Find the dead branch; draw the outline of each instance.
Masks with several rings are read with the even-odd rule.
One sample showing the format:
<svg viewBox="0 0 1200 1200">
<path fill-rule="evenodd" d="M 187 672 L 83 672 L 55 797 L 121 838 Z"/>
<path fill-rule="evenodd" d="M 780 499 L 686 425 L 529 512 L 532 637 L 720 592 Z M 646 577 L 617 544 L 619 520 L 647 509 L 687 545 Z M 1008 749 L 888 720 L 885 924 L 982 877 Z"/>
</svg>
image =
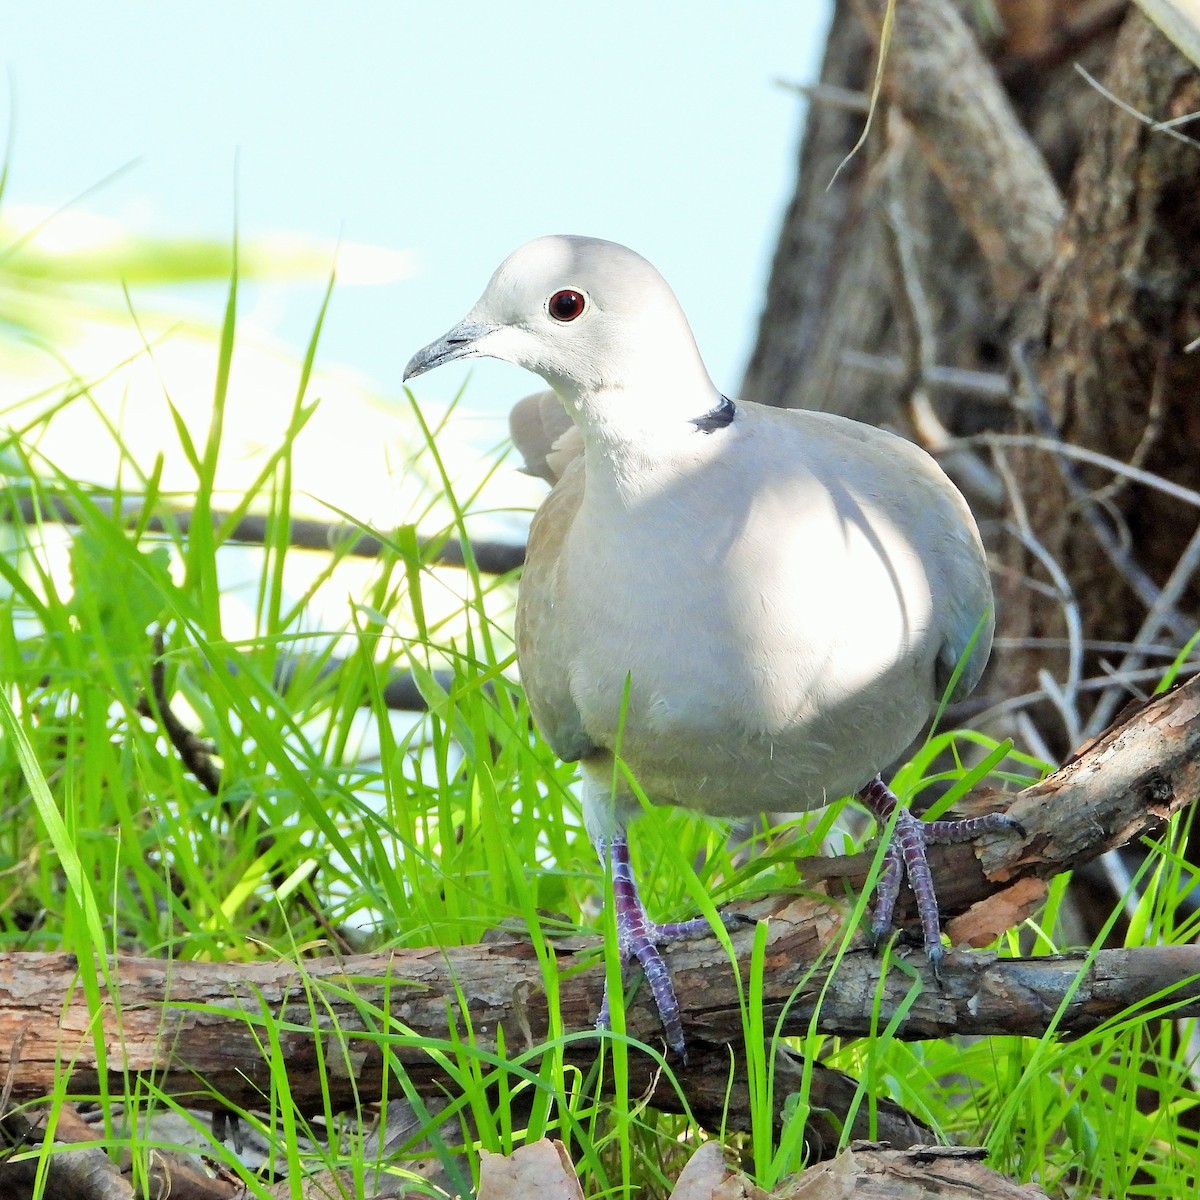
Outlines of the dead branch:
<svg viewBox="0 0 1200 1200">
<path fill-rule="evenodd" d="M 978 848 L 953 847 L 938 855 L 938 890 L 943 914 L 955 914 L 947 928 L 953 942 L 984 946 L 1038 907 L 1051 877 L 1095 859 L 1109 850 L 1160 832 L 1167 818 L 1200 795 L 1200 678 L 1142 705 L 1080 751 L 1045 780 L 1020 792 L 1008 810 L 1027 830 L 1020 844 L 990 838 Z M 870 865 L 870 854 L 804 861 L 802 867 L 807 880 L 843 880 L 860 888 Z"/>
<path fill-rule="evenodd" d="M 0 1046 L 15 1048 L 6 1069 L 14 1102 L 46 1095 L 67 1070 L 75 1093 L 95 1092 L 102 1078 L 119 1089 L 130 1074 L 153 1076 L 155 1087 L 195 1105 L 258 1105 L 271 1088 L 264 1025 L 274 1025 L 295 1101 L 302 1110 L 349 1106 L 381 1091 L 389 1058 L 421 1094 L 437 1094 L 450 1083 L 421 1040 L 448 1038 L 447 1012 L 459 1035 L 493 1052 L 501 1025 L 508 1056 L 537 1051 L 549 1033 L 543 971 L 556 972 L 569 1058 L 589 1066 L 599 1052 L 600 1037 L 591 1032 L 603 982 L 596 938 L 573 938 L 554 943 L 554 961 L 541 964 L 530 942 L 513 940 L 471 946 L 400 949 L 371 955 L 250 963 L 172 962 L 130 957 L 112 962 L 113 1000 L 98 1017 L 107 1050 L 98 1060 L 75 955 L 0 954 Z M 854 931 L 826 994 L 832 948 L 840 944 L 848 910 L 824 894 L 771 896 L 736 906 L 750 917 L 770 922 L 762 1003 L 769 1029 L 798 1034 L 810 1025 L 829 1034 L 864 1036 L 897 1014 L 912 992 L 917 993 L 896 1032 L 906 1038 L 1009 1034 L 1038 1036 L 1053 1024 L 1063 1034 L 1080 1033 L 1141 1004 L 1171 1005 L 1174 1015 L 1200 1015 L 1200 947 L 1151 947 L 1028 959 L 1001 959 L 990 953 L 959 951 L 948 954 L 939 988 L 920 953 L 897 949 L 884 978 L 861 933 Z M 954 943 L 986 941 L 1036 908 L 1048 878 L 1135 838 L 1153 834 L 1200 791 L 1200 679 L 1146 704 L 1045 781 L 1017 794 L 1010 810 L 1025 825 L 1026 836 L 998 835 L 980 847 L 939 847 L 934 868 Z M 649 1055 L 631 1055 L 631 1086 L 645 1089 L 658 1107 L 720 1113 L 730 1072 L 738 1079 L 742 1024 L 737 983 L 730 963 L 715 939 L 698 939 L 667 951 L 685 1013 L 692 1061 L 676 1068 L 680 1093 Z M 629 1032 L 653 1046 L 660 1037 L 657 1015 L 641 988 L 627 1007 Z M 822 875 L 825 890 L 839 895 L 862 861 L 805 860 L 806 880 Z M 732 934 L 743 980 L 749 968 L 753 931 Z"/>
<path fill-rule="evenodd" d="M 85 1125 L 70 1105 L 63 1105 L 55 1117 L 54 1151 L 47 1161 L 44 1195 L 54 1200 L 66 1200 L 77 1197 L 81 1200 L 134 1200 L 133 1188 L 104 1150 L 95 1146 L 69 1149 L 74 1143 L 94 1141 L 94 1132 Z M 0 1141 L 10 1152 L 44 1145 L 47 1114 L 42 1112 L 34 1115 L 8 1114 L 0 1124 Z M 35 1181 L 41 1167 L 37 1158 L 31 1157 L 0 1164 L 0 1194 L 32 1194 Z"/>
<path fill-rule="evenodd" d="M 387 542 L 384 536 L 365 532 L 357 525 L 290 516 L 287 523 L 287 543 L 290 548 L 326 552 L 334 551 L 354 557 L 374 558 L 381 554 Z M 108 497 L 92 496 L 89 501 L 104 514 L 120 518 L 128 529 L 136 526 L 147 532 L 187 536 L 195 515 L 188 509 L 161 509 L 144 518 L 142 502 L 136 497 L 127 498 L 119 512 Z M 68 497 L 41 490 L 36 495 L 12 485 L 5 500 L 13 509 L 0 509 L 0 521 L 12 510 L 26 523 L 41 521 L 73 526 L 81 523 L 80 514 L 72 507 Z M 470 554 L 481 574 L 503 575 L 520 567 L 524 560 L 524 544 L 472 539 L 469 546 Z M 429 566 L 465 567 L 466 555 L 462 541 L 454 537 L 418 537 L 417 545 Z M 225 530 L 225 542 L 232 544 L 264 545 L 273 534 L 273 518 L 260 514 L 246 514 Z M 231 519 L 231 513 L 213 510 L 211 516 L 214 529 L 223 528 Z"/>
<path fill-rule="evenodd" d="M 160 723 L 183 765 L 213 797 L 221 795 L 221 770 L 213 760 L 215 748 L 192 731 L 174 712 L 166 688 L 165 641 L 161 627 L 153 638 L 153 657 L 150 668 L 150 691 L 139 698 L 137 712 Z M 300 904 L 315 921 L 332 945 L 342 952 L 350 951 L 350 944 L 343 933 L 334 926 L 311 895 L 312 877 L 295 894 Z M 265 828 L 260 814 L 252 813 L 250 817 L 261 829 L 255 843 L 259 857 L 268 856 L 276 843 L 275 836 Z M 271 882 L 278 889 L 288 876 L 280 868 L 274 868 L 271 874 Z"/>
<path fill-rule="evenodd" d="M 221 786 L 221 772 L 213 760 L 215 749 L 211 744 L 194 733 L 174 712 L 166 688 L 166 668 L 164 654 L 164 636 L 160 628 L 154 635 L 153 648 L 154 655 L 150 667 L 150 691 L 139 698 L 137 709 L 140 715 L 156 720 L 162 727 L 184 766 L 212 796 L 219 796 Z"/>
</svg>

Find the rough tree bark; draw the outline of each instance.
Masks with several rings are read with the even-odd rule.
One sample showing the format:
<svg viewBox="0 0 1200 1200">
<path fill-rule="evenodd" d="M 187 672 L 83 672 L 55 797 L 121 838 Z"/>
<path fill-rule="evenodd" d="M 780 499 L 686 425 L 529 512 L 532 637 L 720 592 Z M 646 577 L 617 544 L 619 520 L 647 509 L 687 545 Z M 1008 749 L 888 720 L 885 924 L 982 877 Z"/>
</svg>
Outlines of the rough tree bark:
<svg viewBox="0 0 1200 1200">
<path fill-rule="evenodd" d="M 1076 170 L 1071 208 L 1061 234 L 1058 252 L 1025 319 L 1039 355 L 1038 372 L 1050 426 L 1068 441 L 1105 452 L 1190 488 L 1200 485 L 1200 354 L 1182 350 L 1200 335 L 1200 143 L 1179 141 L 1107 101 L 1089 132 Z M 1164 629 L 1146 625 L 1146 606 L 1098 547 L 1092 526 L 1080 517 L 1079 500 L 1050 455 L 1027 449 L 1014 462 L 1032 528 L 1044 548 L 1065 570 L 1087 637 L 1132 641 L 1156 638 Z M 1117 98 L 1156 121 L 1200 112 L 1200 74 L 1141 14 L 1131 13 L 1116 42 L 1105 84 Z M 1105 516 L 1136 550 L 1136 559 L 1159 589 L 1170 581 L 1200 526 L 1200 513 L 1153 489 L 1114 485 L 1112 475 L 1092 469 L 1081 480 L 1093 492 L 1107 487 Z M 1004 594 L 1004 630 L 1013 636 L 1063 635 L 1064 605 L 1035 599 L 1030 589 L 1010 586 Z M 1194 631 L 1200 594 L 1189 578 L 1197 564 L 1185 560 L 1176 601 Z M 1037 573 L 1028 546 L 1009 538 L 1004 557 L 1010 580 Z M 1031 681 L 1029 667 L 1015 656 L 1001 657 L 997 685 L 1021 690 Z M 1043 432 L 1036 414 L 1022 422 L 1030 432 Z"/>
</svg>

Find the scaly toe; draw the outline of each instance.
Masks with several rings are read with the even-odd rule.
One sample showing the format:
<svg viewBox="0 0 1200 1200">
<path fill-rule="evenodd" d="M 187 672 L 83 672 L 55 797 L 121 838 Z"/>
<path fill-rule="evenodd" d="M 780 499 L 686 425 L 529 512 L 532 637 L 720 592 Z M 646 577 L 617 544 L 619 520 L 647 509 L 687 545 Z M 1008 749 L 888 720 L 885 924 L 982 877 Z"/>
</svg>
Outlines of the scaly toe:
<svg viewBox="0 0 1200 1200">
<path fill-rule="evenodd" d="M 659 1014 L 668 1046 L 686 1062 L 686 1053 L 680 1008 L 667 965 L 652 935 L 648 933 L 628 940 L 628 950 L 622 953 L 623 962 L 628 963 L 635 961 L 640 965 Z M 601 1013 L 607 1018 L 608 1014 L 607 991 Z"/>
</svg>

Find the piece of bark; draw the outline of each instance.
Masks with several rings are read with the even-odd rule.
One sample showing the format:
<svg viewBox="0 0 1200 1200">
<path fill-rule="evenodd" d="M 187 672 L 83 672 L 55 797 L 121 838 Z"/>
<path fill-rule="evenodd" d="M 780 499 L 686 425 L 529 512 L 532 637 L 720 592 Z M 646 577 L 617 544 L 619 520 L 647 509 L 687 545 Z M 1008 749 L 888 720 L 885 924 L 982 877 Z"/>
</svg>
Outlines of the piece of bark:
<svg viewBox="0 0 1200 1200">
<path fill-rule="evenodd" d="M 856 1143 L 830 1161 L 810 1168 L 776 1192 L 774 1200 L 1045 1200 L 1047 1194 L 1034 1184 L 1015 1184 L 980 1161 L 985 1153 L 979 1149 L 936 1146 L 917 1147 L 901 1151 L 878 1144 Z"/>
<path fill-rule="evenodd" d="M 262 1025 L 275 1023 L 294 1102 L 302 1112 L 347 1106 L 382 1091 L 387 1067 L 379 1039 L 385 1032 L 391 1060 L 419 1094 L 440 1095 L 448 1080 L 419 1040 L 448 1038 L 447 1013 L 466 1038 L 458 996 L 466 1000 L 475 1044 L 494 1052 L 499 1024 L 510 1052 L 549 1036 L 542 965 L 528 941 L 508 941 L 289 962 L 217 963 L 120 958 L 110 967 L 119 998 L 99 1017 L 107 1056 L 97 1061 L 93 1039 L 98 1024 L 87 1010 L 74 957 L 66 954 L 0 954 L 0 1047 L 21 1047 L 7 1068 L 13 1101 L 45 1095 L 69 1069 L 73 1091 L 94 1094 L 104 1072 L 110 1089 L 127 1087 L 130 1075 L 152 1074 L 156 1088 L 198 1104 L 254 1106 L 271 1085 Z M 895 965 L 880 982 L 881 964 L 855 930 L 829 987 L 824 987 L 831 950 L 842 935 L 847 909 L 825 897 L 784 895 L 738 906 L 750 917 L 769 921 L 761 999 L 766 1027 L 788 1033 L 870 1034 L 895 1017 L 898 1038 L 1002 1034 L 1038 1036 L 1053 1024 L 1064 1035 L 1083 1032 L 1167 990 L 1176 1015 L 1200 1015 L 1200 947 L 1152 947 L 1027 959 L 963 952 L 948 953 L 937 985 L 920 950 L 895 950 Z M 1200 684 L 1198 679 L 1144 706 L 1054 776 L 1014 799 L 1027 835 L 996 835 L 982 843 L 979 861 L 970 847 L 937 848 L 933 858 L 944 901 L 959 911 L 1022 878 L 1041 879 L 1154 830 L 1200 793 Z M 719 1113 L 742 1038 L 742 994 L 723 949 L 711 938 L 678 943 L 665 951 L 682 1005 L 692 1057 L 688 1066 L 672 1064 L 692 1108 Z M 604 985 L 596 938 L 573 938 L 554 944 L 562 1024 L 567 1034 L 591 1030 Z M 683 1102 L 653 1058 L 632 1054 L 629 1083 L 663 1109 Z M 653 1046 L 662 1042 L 659 1018 L 643 986 L 626 1009 L 629 1033 Z M 588 1068 L 599 1050 L 599 1036 L 571 1043 L 570 1060 Z M 743 977 L 747 974 L 754 930 L 731 933 Z M 730 1112 L 730 1127 L 745 1127 L 749 1112 Z M 319 1052 L 312 1029 L 313 1012 L 320 1013 Z"/>
<path fill-rule="evenodd" d="M 669 1200 L 772 1200 L 771 1195 L 755 1185 L 740 1171 L 726 1163 L 723 1148 L 719 1142 L 709 1141 L 701 1145 L 691 1157 L 676 1181 Z"/>
<path fill-rule="evenodd" d="M 725 1160 L 724 1149 L 720 1142 L 714 1141 L 703 1142 L 692 1155 L 677 1179 L 669 1200 L 711 1200 L 716 1189 L 735 1173 Z"/>
</svg>

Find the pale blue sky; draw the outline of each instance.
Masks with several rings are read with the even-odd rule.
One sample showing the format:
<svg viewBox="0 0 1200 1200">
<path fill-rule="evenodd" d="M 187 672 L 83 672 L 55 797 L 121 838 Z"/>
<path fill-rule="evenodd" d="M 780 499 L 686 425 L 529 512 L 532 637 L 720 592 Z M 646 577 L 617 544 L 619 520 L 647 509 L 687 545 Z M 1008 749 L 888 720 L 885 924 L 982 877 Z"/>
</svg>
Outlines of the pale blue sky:
<svg viewBox="0 0 1200 1200">
<path fill-rule="evenodd" d="M 4 22 L 4 53 L 15 93 L 15 146 L 5 203 L 57 206 L 132 158 L 139 164 L 87 201 L 85 207 L 146 231 L 227 236 L 232 224 L 235 155 L 242 236 L 278 231 L 375 244 L 413 254 L 413 275 L 385 286 L 346 288 L 335 295 L 320 356 L 357 368 L 393 394 L 408 356 L 466 312 L 500 259 L 520 242 L 546 232 L 581 232 L 627 242 L 660 266 L 685 305 L 716 383 L 735 390 L 750 346 L 780 216 L 792 184 L 802 105 L 774 81 L 815 77 L 829 0 L 764 0 L 760 3 L 456 4 L 218 2 L 201 5 L 121 2 L 102 6 L 71 1 L 10 7 Z M 535 385 L 509 366 L 477 365 L 468 397 L 474 406 L 502 408 Z M 314 283 L 272 297 L 275 330 L 302 346 L 321 291 Z M 424 395 L 448 396 L 465 375 L 465 368 L 447 368 L 417 385 Z"/>
</svg>

